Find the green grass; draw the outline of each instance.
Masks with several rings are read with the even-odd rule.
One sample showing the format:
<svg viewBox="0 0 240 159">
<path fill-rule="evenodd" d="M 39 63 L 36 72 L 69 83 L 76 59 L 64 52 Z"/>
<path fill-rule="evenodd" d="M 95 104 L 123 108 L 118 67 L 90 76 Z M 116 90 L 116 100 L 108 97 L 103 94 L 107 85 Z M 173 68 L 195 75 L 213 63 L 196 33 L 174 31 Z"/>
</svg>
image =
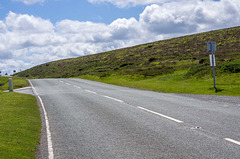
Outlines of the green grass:
<svg viewBox="0 0 240 159">
<path fill-rule="evenodd" d="M 13 79 L 13 88 L 15 89 L 24 87 L 29 86 L 29 84 L 27 80 L 15 77 L 11 78 Z M 1 91 L 5 90 L 8 90 L 9 85 L 8 84 L 9 77 L 0 77 L 0 91 L 3 90 Z"/>
<path fill-rule="evenodd" d="M 30 158 L 32 159 L 35 158 L 35 153 L 37 150 L 37 146 L 40 140 L 41 122 L 39 110 L 37 105 L 37 101 L 34 96 L 16 93 L 11 92 L 9 93 L 0 92 L 0 151 L 0 159 L 25 158 L 27 159 Z"/>
<path fill-rule="evenodd" d="M 37 145 L 39 144 L 40 138 L 41 124 L 40 113 L 38 107 L 37 101 L 35 97 L 31 95 L 22 94 L 11 92 L 3 92 L 4 90 L 8 90 L 8 81 L 9 77 L 0 77 L 0 84 L 4 86 L 0 86 L 0 159 L 24 158 L 28 159 L 28 158 L 32 159 L 35 158 L 35 153 L 37 150 Z M 13 77 L 13 81 L 14 89 L 24 87 L 29 85 L 28 81 L 23 79 Z"/>
<path fill-rule="evenodd" d="M 113 75 L 106 77 L 100 77 L 87 75 L 83 76 L 80 76 L 80 78 L 91 80 L 117 85 L 131 87 L 141 89 L 151 90 L 160 92 L 171 93 L 177 93 L 196 94 L 219 95 L 240 96 L 240 73 L 227 75 L 216 76 L 216 86 L 218 90 L 217 93 L 213 86 L 213 80 L 211 76 L 205 76 L 202 78 L 185 78 L 186 71 L 176 71 L 175 73 L 166 75 L 158 76 L 151 78 L 146 78 L 143 76 L 135 76 L 127 75 L 123 76 L 117 75 Z"/>
</svg>

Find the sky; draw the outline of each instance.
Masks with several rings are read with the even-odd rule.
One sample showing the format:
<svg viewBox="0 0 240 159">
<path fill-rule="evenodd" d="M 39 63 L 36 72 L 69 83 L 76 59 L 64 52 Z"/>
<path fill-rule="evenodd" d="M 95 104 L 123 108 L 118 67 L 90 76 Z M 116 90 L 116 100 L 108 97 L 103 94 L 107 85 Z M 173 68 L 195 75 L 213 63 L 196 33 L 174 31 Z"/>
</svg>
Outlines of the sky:
<svg viewBox="0 0 240 159">
<path fill-rule="evenodd" d="M 0 0 L 0 70 L 3 76 L 5 73 L 12 74 L 14 69 L 18 72 L 21 70 L 25 70 L 37 65 L 62 59 L 78 57 L 131 46 L 191 34 L 236 26 L 240 25 L 240 0 Z"/>
</svg>

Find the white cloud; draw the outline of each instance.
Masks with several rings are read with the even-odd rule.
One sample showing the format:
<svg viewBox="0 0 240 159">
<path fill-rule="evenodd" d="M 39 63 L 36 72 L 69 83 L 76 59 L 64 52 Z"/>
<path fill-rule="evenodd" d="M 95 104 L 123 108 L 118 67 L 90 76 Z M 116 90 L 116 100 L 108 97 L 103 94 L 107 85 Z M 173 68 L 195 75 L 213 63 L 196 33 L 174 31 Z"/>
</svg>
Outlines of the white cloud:
<svg viewBox="0 0 240 159">
<path fill-rule="evenodd" d="M 110 35 L 109 36 L 109 31 L 110 31 L 107 25 L 102 23 L 85 22 L 66 20 L 64 20 L 57 23 L 56 24 L 56 30 L 58 34 L 67 39 L 71 42 L 94 42 L 105 41 L 106 38 L 107 40 Z"/>
<path fill-rule="evenodd" d="M 13 0 L 15 1 L 22 2 L 27 5 L 29 5 L 37 3 L 42 3 L 46 1 L 47 0 Z"/>
<path fill-rule="evenodd" d="M 126 19 L 124 18 L 122 19 L 118 19 L 111 23 L 110 25 L 112 37 L 113 40 L 117 40 L 117 39 L 121 40 L 128 39 L 133 39 L 139 36 L 139 28 L 137 28 L 138 22 L 135 18 Z"/>
<path fill-rule="evenodd" d="M 48 20 L 45 20 L 41 18 L 32 16 L 33 15 L 24 15 L 18 14 L 11 12 L 10 11 L 6 19 L 6 25 L 10 31 L 11 30 L 12 32 L 29 33 L 38 33 L 53 32 L 54 27 L 52 23 Z"/>
<path fill-rule="evenodd" d="M 2 21 L 0 21 L 0 34 L 3 33 L 5 33 L 7 30 L 5 23 Z"/>
<path fill-rule="evenodd" d="M 134 18 L 126 19 L 117 19 L 110 24 L 77 21 L 67 20 L 63 20 L 53 24 L 48 20 L 25 14 L 17 14 L 10 11 L 5 20 L 0 21 L 0 70 L 4 72 L 16 69 L 25 69 L 43 63 L 66 58 L 82 56 L 125 47 L 148 42 L 199 32 L 221 28 L 235 26 L 240 24 L 240 1 L 236 0 L 227 0 L 215 1 L 207 0 L 203 1 L 199 0 L 191 1 L 186 0 L 182 6 L 182 2 L 177 1 L 166 3 L 160 5 L 154 4 L 147 6 L 140 15 L 138 20 Z"/>
<path fill-rule="evenodd" d="M 152 32 L 159 34 L 187 33 L 197 32 L 231 26 L 239 25 L 240 21 L 240 8 L 237 6 L 240 6 L 240 1 L 236 0 L 226 0 L 216 1 L 206 0 L 204 1 L 198 0 L 194 1 L 185 1 L 183 6 L 180 2 L 167 3 L 162 5 L 156 5 L 147 6 L 146 8 L 140 16 L 140 22 L 147 28 Z"/>
<path fill-rule="evenodd" d="M 118 7 L 122 8 L 123 7 L 135 6 L 140 5 L 158 4 L 160 4 L 171 1 L 172 0 L 87 0 L 91 3 L 99 4 L 100 3 L 112 3 L 112 4 L 117 6 Z"/>
</svg>

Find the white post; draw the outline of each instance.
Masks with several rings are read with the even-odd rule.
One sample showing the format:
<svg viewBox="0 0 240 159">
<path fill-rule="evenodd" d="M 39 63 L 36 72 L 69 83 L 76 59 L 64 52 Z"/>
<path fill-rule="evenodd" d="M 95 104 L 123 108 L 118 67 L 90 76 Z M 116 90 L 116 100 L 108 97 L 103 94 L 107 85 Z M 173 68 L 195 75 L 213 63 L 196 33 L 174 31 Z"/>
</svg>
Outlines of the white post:
<svg viewBox="0 0 240 159">
<path fill-rule="evenodd" d="M 9 78 L 9 91 L 12 92 L 13 92 L 13 83 L 12 78 Z"/>
</svg>

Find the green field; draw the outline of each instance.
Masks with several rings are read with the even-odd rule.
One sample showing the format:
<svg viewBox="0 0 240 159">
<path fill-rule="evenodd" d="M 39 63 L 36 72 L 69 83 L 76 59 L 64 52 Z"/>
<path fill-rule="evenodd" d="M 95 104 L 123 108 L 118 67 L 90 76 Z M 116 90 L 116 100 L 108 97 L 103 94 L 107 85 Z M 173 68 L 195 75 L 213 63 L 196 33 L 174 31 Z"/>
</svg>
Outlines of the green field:
<svg viewBox="0 0 240 159">
<path fill-rule="evenodd" d="M 37 146 L 40 140 L 41 124 L 40 114 L 36 98 L 34 96 L 30 95 L 23 94 L 11 92 L 4 92 L 2 91 L 8 89 L 8 78 L 4 77 L 0 77 L 0 83 L 4 84 L 4 86 L 0 86 L 0 146 L 0 159 L 16 159 L 20 158 L 33 159 L 35 158 L 35 153 L 37 150 Z M 13 78 L 14 88 L 18 88 L 23 87 L 29 85 L 27 81 L 23 79 Z"/>
<path fill-rule="evenodd" d="M 217 43 L 216 60 L 216 70 L 217 94 L 226 95 L 239 95 L 240 89 L 239 90 L 240 56 L 240 27 L 233 27 L 235 28 L 230 28 L 213 31 L 181 37 L 149 43 L 122 49 L 110 51 L 102 53 L 75 58 L 56 61 L 40 65 L 19 73 L 16 75 L 20 77 L 41 78 L 67 78 L 76 77 L 88 79 L 93 79 L 104 82 L 114 84 L 154 90 L 164 92 L 186 93 L 207 94 L 215 94 L 215 90 L 212 89 L 212 69 L 209 65 L 209 56 L 210 52 L 207 52 L 207 42 L 214 41 Z M 41 73 L 43 77 L 39 77 Z"/>
<path fill-rule="evenodd" d="M 213 88 L 213 78 L 210 76 L 205 76 L 202 78 L 185 78 L 186 72 L 180 71 L 181 72 L 176 72 L 172 74 L 157 76 L 153 78 L 145 78 L 144 76 L 140 76 L 124 75 L 126 76 L 113 75 L 106 77 L 101 77 L 89 75 L 80 76 L 80 78 L 91 80 L 117 85 L 130 87 L 134 88 L 150 90 L 168 93 L 175 93 L 196 94 L 219 95 L 240 96 L 240 73 L 233 74 L 229 75 L 222 75 L 216 77 L 216 86 L 217 90 Z"/>
</svg>

